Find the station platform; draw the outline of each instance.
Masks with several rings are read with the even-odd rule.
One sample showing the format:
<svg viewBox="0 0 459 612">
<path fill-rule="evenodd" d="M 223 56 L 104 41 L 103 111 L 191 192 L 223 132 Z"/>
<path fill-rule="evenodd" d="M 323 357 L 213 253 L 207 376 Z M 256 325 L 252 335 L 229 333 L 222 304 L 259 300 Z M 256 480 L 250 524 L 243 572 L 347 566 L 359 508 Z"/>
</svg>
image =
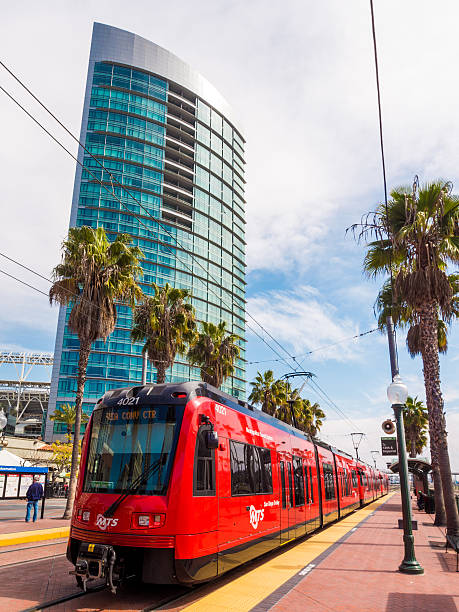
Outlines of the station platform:
<svg viewBox="0 0 459 612">
<path fill-rule="evenodd" d="M 26 502 L 23 500 L 2 500 L 0 503 L 0 547 L 64 538 L 68 538 L 70 521 L 61 519 L 63 512 L 65 501 L 61 500 L 57 503 L 53 500 L 47 500 L 45 507 L 45 517 L 34 522 L 25 523 Z"/>
<path fill-rule="evenodd" d="M 416 556 L 426 572 L 422 575 L 406 575 L 397 571 L 403 556 L 403 531 L 398 528 L 398 520 L 401 516 L 400 494 L 396 492 L 375 502 L 321 531 L 298 542 L 292 542 L 279 551 L 240 567 L 217 580 L 193 589 L 175 585 L 127 585 L 114 596 L 105 589 L 83 594 L 76 589 L 74 577 L 68 574 L 70 567 L 65 557 L 66 539 L 57 539 L 0 548 L 0 609 L 13 612 L 39 610 L 43 601 L 51 612 L 74 611 L 153 610 L 200 612 L 264 612 L 270 610 L 281 612 L 406 612 L 456 612 L 459 608 L 458 572 L 456 574 L 456 553 L 445 551 L 444 529 L 433 526 L 434 516 L 413 509 L 413 518 L 418 521 L 418 531 L 414 531 Z M 47 521 L 30 525 L 30 535 L 37 534 L 43 526 L 49 529 Z M 8 521 L 8 534 L 0 524 L 3 535 L 18 533 L 10 530 L 12 523 L 23 524 L 18 521 Z"/>
<path fill-rule="evenodd" d="M 456 553 L 446 553 L 444 530 L 433 525 L 434 516 L 413 509 L 413 518 L 418 521 L 418 531 L 414 531 L 416 556 L 426 572 L 422 575 L 410 575 L 399 573 L 398 567 L 403 558 L 403 531 L 398 528 L 398 520 L 401 516 L 401 500 L 398 492 L 376 502 L 285 551 L 259 566 L 209 593 L 190 605 L 174 609 L 190 612 L 230 611 L 239 612 L 264 612 L 270 610 L 281 612 L 395 612 L 403 611 L 430 612 L 457 612 L 459 608 L 459 576 L 456 572 Z"/>
</svg>

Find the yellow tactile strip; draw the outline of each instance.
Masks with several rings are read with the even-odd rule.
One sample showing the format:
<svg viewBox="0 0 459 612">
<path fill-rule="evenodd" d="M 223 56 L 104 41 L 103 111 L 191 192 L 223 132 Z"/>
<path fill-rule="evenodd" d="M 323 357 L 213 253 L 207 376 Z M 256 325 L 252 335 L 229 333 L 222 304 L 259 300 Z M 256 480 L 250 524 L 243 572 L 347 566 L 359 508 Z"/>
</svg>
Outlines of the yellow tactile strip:
<svg viewBox="0 0 459 612">
<path fill-rule="evenodd" d="M 60 528 L 56 528 L 40 530 L 35 530 L 11 533 L 4 534 L 0 535 L 0 547 L 45 540 L 48 540 L 64 538 L 69 536 L 69 527 L 62 527 Z"/>
<path fill-rule="evenodd" d="M 247 612 L 269 596 L 273 592 L 303 569 L 310 563 L 354 528 L 391 497 L 393 493 L 374 502 L 352 514 L 328 528 L 312 536 L 281 554 L 276 556 L 262 565 L 218 588 L 193 604 L 182 609 L 183 611 L 210 612 L 216 611 L 235 612 Z"/>
</svg>

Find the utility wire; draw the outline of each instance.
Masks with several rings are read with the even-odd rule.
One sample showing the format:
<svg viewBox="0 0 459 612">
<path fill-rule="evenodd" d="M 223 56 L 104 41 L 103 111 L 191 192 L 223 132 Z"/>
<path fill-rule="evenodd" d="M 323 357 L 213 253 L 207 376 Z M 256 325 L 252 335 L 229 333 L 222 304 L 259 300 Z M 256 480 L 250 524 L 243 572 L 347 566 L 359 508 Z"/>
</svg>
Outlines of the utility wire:
<svg viewBox="0 0 459 612">
<path fill-rule="evenodd" d="M 384 198 L 387 224 L 389 222 L 387 185 L 383 133 L 382 111 L 380 87 L 379 70 L 376 35 L 374 11 L 373 0 L 370 1 L 372 32 L 374 56 L 377 96 L 378 109 L 379 131 L 382 169 L 384 192 Z M 392 249 L 389 252 L 389 258 L 390 278 L 392 298 L 391 311 L 391 316 L 395 300 L 394 289 L 394 283 L 392 265 Z M 394 322 L 394 326 L 393 330 L 395 350 L 397 355 L 397 363 L 398 361 L 398 350 L 396 336 L 396 326 Z"/>
<path fill-rule="evenodd" d="M 148 211 L 126 186 L 119 182 L 113 174 L 105 168 L 104 164 L 88 150 L 86 146 L 74 135 L 52 111 L 37 97 L 23 81 L 0 60 L 0 64 L 32 97 L 75 141 L 79 144 L 85 152 L 101 166 L 101 168 L 107 172 L 112 180 L 121 188 L 125 190 L 128 195 L 151 217 L 155 219 L 159 226 L 175 240 L 176 244 L 182 248 L 186 252 L 190 253 L 193 259 L 218 286 L 219 284 L 208 272 L 208 270 L 195 258 L 193 253 L 184 248 L 174 235 L 163 225 L 155 218 Z M 246 310 L 245 313 L 250 318 L 272 339 L 275 344 L 291 358 L 290 354 L 272 335 L 269 331 L 265 328 Z M 223 298 L 217 296 L 221 303 Z M 228 309 L 232 312 L 232 306 Z M 20 107 L 26 112 L 24 108 Z"/>
<path fill-rule="evenodd" d="M 0 89 L 32 119 L 44 132 L 69 155 L 95 180 L 111 194 L 123 206 L 151 233 L 151 229 L 141 221 L 139 217 L 133 213 L 131 209 L 114 193 L 113 184 L 114 183 L 126 192 L 139 206 L 152 219 L 168 234 L 183 251 L 189 253 L 193 261 L 198 264 L 215 283 L 218 287 L 219 284 L 202 264 L 196 258 L 192 252 L 188 251 L 170 231 L 156 218 L 142 204 L 132 193 L 126 186 L 119 182 L 115 176 L 106 168 L 99 159 L 94 156 L 38 98 L 13 72 L 8 69 L 4 63 L 0 61 L 0 64 L 58 123 L 83 149 L 88 155 L 98 163 L 101 167 L 111 178 L 112 191 L 72 153 L 52 134 L 22 105 L 6 90 L 0 85 Z M 289 353 L 285 347 L 278 342 L 263 325 L 256 320 L 248 311 L 244 312 L 265 332 L 294 363 L 296 367 L 295 371 L 299 370 L 300 365 L 296 362 L 296 358 Z M 274 352 L 279 356 L 278 352 L 246 322 L 246 326 L 253 331 Z M 216 295 L 222 306 L 224 299 L 210 288 L 207 283 L 207 289 Z M 191 271 L 192 271 L 187 264 L 178 258 L 176 253 L 169 251 Z M 290 368 L 292 366 L 284 359 L 281 360 Z M 204 283 L 203 279 L 196 277 Z M 228 308 L 232 312 L 232 306 Z"/>
<path fill-rule="evenodd" d="M 26 90 L 65 130 L 101 167 L 110 176 L 112 184 L 112 190 L 97 176 L 90 170 L 66 147 L 52 134 L 21 104 L 6 90 L 0 85 L 0 89 L 16 104 L 55 142 L 69 155 L 97 182 L 128 211 L 142 224 L 150 234 L 151 230 L 114 192 L 113 187 L 113 183 L 125 190 L 128 195 L 145 211 L 147 216 L 151 217 L 184 251 L 189 254 L 194 262 L 198 264 L 215 284 L 219 287 L 219 283 L 197 259 L 192 252 L 185 248 L 171 232 L 156 218 L 152 215 L 132 193 L 129 189 L 117 180 L 115 176 L 81 143 L 29 89 L 7 68 L 3 62 L 0 63 Z M 245 313 L 291 358 L 290 354 L 270 333 L 261 323 L 259 323 L 246 309 Z M 215 295 L 222 306 L 224 303 L 231 313 L 233 308 L 202 279 L 200 277 L 194 276 L 206 286 L 207 290 Z M 274 352 L 279 356 L 279 353 L 273 349 L 265 339 L 255 332 L 255 331 L 246 321 L 246 327 L 252 331 Z M 173 255 L 193 274 L 193 269 L 166 246 L 165 248 Z M 286 367 L 291 367 L 288 363 Z"/>
<path fill-rule="evenodd" d="M 293 356 L 292 359 L 298 360 L 299 359 L 303 359 L 313 353 L 333 347 L 343 343 L 349 340 L 357 339 L 380 330 L 379 328 L 375 328 L 358 334 L 344 338 L 341 340 L 334 343 L 313 349 L 302 355 L 297 356 Z M 247 362 L 248 365 L 260 364 L 264 363 L 275 362 L 281 361 L 281 359 L 266 359 L 268 360 L 252 361 Z"/>
<path fill-rule="evenodd" d="M 1 269 L 0 268 L 0 272 L 6 276 L 40 293 L 48 298 L 48 294 L 39 289 L 12 275 Z"/>
</svg>

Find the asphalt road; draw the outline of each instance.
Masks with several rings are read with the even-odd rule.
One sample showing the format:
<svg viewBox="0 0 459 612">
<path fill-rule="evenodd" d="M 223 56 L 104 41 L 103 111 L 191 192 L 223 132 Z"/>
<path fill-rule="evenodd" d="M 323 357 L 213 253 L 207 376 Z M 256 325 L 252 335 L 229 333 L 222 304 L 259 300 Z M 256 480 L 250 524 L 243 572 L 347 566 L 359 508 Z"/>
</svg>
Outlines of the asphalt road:
<svg viewBox="0 0 459 612">
<path fill-rule="evenodd" d="M 26 500 L 13 500 L 0 500 L 0 521 L 24 518 L 26 507 Z M 52 498 L 45 501 L 45 518 L 54 518 L 62 516 L 63 511 L 66 503 L 66 498 Z M 39 512 L 41 509 L 41 501 L 39 504 Z"/>
</svg>

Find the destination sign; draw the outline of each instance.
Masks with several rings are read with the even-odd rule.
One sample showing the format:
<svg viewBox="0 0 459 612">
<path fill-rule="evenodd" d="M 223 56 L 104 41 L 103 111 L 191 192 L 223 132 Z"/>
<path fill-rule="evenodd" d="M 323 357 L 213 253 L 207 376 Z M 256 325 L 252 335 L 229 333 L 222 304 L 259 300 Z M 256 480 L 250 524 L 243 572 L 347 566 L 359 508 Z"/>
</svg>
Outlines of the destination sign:
<svg viewBox="0 0 459 612">
<path fill-rule="evenodd" d="M 397 455 L 398 453 L 397 445 L 397 441 L 396 437 L 381 437 L 381 442 L 382 456 L 390 456 Z"/>
<path fill-rule="evenodd" d="M 152 409 L 130 409 L 128 410 L 107 412 L 105 415 L 106 420 L 111 421 L 117 421 L 138 420 L 140 416 L 141 419 L 148 420 L 156 418 L 156 411 Z"/>
</svg>

